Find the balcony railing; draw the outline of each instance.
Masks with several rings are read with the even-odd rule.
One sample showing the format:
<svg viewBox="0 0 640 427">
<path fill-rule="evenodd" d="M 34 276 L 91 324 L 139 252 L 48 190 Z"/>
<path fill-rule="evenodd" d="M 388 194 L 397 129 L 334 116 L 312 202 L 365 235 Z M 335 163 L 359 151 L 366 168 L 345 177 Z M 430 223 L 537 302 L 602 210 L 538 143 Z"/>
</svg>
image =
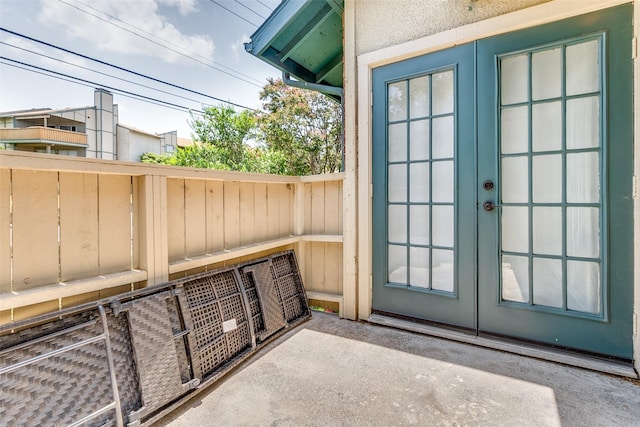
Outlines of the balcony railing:
<svg viewBox="0 0 640 427">
<path fill-rule="evenodd" d="M 112 295 L 292 248 L 296 251 L 299 266 L 309 298 L 342 303 L 343 275 L 343 174 L 303 177 L 291 177 L 184 168 L 48 155 L 15 151 L 0 151 L 0 325 Z"/>
<path fill-rule="evenodd" d="M 37 126 L 36 127 L 5 129 L 0 129 L 0 142 L 9 143 L 34 143 L 57 144 L 68 144 L 87 145 L 87 134 L 81 133 Z"/>
</svg>

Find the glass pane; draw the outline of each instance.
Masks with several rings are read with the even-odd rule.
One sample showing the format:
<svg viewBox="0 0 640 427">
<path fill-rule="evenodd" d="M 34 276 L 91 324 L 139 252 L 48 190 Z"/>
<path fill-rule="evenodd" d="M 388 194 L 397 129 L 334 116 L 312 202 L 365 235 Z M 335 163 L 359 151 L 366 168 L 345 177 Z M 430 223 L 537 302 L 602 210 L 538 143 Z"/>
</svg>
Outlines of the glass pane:
<svg viewBox="0 0 640 427">
<path fill-rule="evenodd" d="M 429 202 L 429 163 L 414 163 L 410 165 L 410 202 Z"/>
<path fill-rule="evenodd" d="M 567 261 L 567 309 L 576 310 L 591 313 L 598 313 L 601 311 L 600 268 L 599 264 L 591 262 L 571 261 Z"/>
<path fill-rule="evenodd" d="M 432 163 L 433 173 L 432 178 L 433 182 L 432 187 L 432 200 L 435 202 L 453 202 L 454 199 L 453 194 L 454 183 L 453 168 L 453 161 L 439 161 Z"/>
<path fill-rule="evenodd" d="M 454 247 L 454 211 L 453 206 L 432 206 L 432 235 L 433 240 L 432 245 L 439 246 Z"/>
<path fill-rule="evenodd" d="M 427 288 L 429 287 L 429 249 L 424 248 L 410 247 L 410 285 L 418 287 Z"/>
<path fill-rule="evenodd" d="M 406 202 L 407 194 L 407 182 L 406 165 L 401 164 L 399 165 L 389 165 L 388 170 L 389 177 L 388 178 L 388 202 Z"/>
<path fill-rule="evenodd" d="M 502 201 L 506 203 L 515 203 L 519 202 L 524 203 L 528 202 L 528 186 L 529 182 L 528 163 L 528 156 L 520 156 L 516 157 L 506 157 L 501 160 L 501 181 Z"/>
<path fill-rule="evenodd" d="M 429 206 L 421 205 L 415 205 L 410 207 L 410 244 L 429 245 Z"/>
<path fill-rule="evenodd" d="M 389 282 L 407 284 L 407 248 L 404 246 L 388 245 L 388 260 Z"/>
<path fill-rule="evenodd" d="M 600 246 L 599 217 L 599 209 L 586 207 L 569 207 L 567 210 L 567 254 L 570 256 L 592 258 L 598 258 L 600 253 L 599 244 Z"/>
<path fill-rule="evenodd" d="M 528 132 L 529 128 L 528 119 L 528 106 L 504 109 L 501 112 L 501 153 L 505 154 L 520 153 L 528 152 Z"/>
<path fill-rule="evenodd" d="M 600 191 L 599 158 L 598 152 L 585 152 L 583 153 L 573 153 L 567 154 L 567 201 L 579 203 L 598 203 Z"/>
<path fill-rule="evenodd" d="M 504 255 L 502 257 L 502 299 L 508 301 L 525 302 L 529 302 L 529 260 L 527 257 Z"/>
<path fill-rule="evenodd" d="M 407 239 L 407 222 L 406 205 L 388 205 L 388 239 L 390 242 L 401 243 L 406 243 Z"/>
<path fill-rule="evenodd" d="M 559 154 L 553 155 L 534 156 L 532 160 L 533 176 L 533 202 L 536 203 L 562 202 L 562 156 Z"/>
<path fill-rule="evenodd" d="M 502 250 L 506 251 L 521 252 L 528 253 L 529 249 L 529 244 L 528 207 L 503 207 L 501 218 L 501 234 Z"/>
<path fill-rule="evenodd" d="M 561 94 L 562 70 L 562 52 L 561 48 L 557 48 L 535 53 L 532 56 L 532 100 L 539 100 L 559 97 Z"/>
<path fill-rule="evenodd" d="M 514 57 L 504 58 L 500 60 L 500 88 L 502 105 L 504 105 L 528 101 L 528 58 L 527 54 L 522 54 Z"/>
<path fill-rule="evenodd" d="M 432 75 L 432 101 L 433 115 L 452 113 L 453 111 L 454 90 L 453 81 L 453 71 L 448 71 L 444 72 L 438 73 Z"/>
<path fill-rule="evenodd" d="M 586 148 L 599 147 L 600 137 L 599 133 L 600 129 L 600 118 L 599 97 L 587 97 L 576 99 L 568 100 L 566 104 L 566 133 L 567 137 L 566 144 L 568 149 Z"/>
<path fill-rule="evenodd" d="M 533 252 L 537 254 L 556 255 L 562 255 L 562 240 L 563 236 L 562 229 L 562 209 L 559 207 L 533 207 Z"/>
<path fill-rule="evenodd" d="M 391 162 L 406 161 L 407 157 L 407 140 L 406 123 L 399 123 L 397 124 L 389 125 L 389 148 L 388 161 Z"/>
<path fill-rule="evenodd" d="M 562 149 L 562 114 L 560 102 L 533 104 L 532 115 L 532 143 L 533 151 L 545 151 L 558 150 Z"/>
<path fill-rule="evenodd" d="M 429 120 L 421 120 L 417 121 L 410 122 L 410 160 L 425 160 L 429 159 Z"/>
<path fill-rule="evenodd" d="M 423 117 L 429 115 L 429 85 L 428 76 L 422 76 L 424 77 L 415 78 L 410 80 L 410 118 Z"/>
<path fill-rule="evenodd" d="M 562 307 L 563 303 L 562 280 L 562 261 L 558 259 L 554 259 L 534 258 L 533 263 L 533 304 L 542 305 L 553 307 Z"/>
<path fill-rule="evenodd" d="M 454 139 L 453 116 L 446 117 L 436 118 L 432 120 L 432 158 L 450 158 L 454 157 Z"/>
<path fill-rule="evenodd" d="M 388 85 L 388 120 L 391 121 L 405 120 L 407 117 L 407 82 L 405 81 L 398 82 Z"/>
<path fill-rule="evenodd" d="M 454 292 L 454 252 L 450 250 L 441 250 L 433 249 L 432 252 L 433 261 L 432 268 L 432 289 L 451 292 Z"/>
<path fill-rule="evenodd" d="M 590 41 L 566 47 L 566 91 L 567 95 L 573 95 L 598 91 L 599 71 L 599 51 L 597 39 Z"/>
</svg>

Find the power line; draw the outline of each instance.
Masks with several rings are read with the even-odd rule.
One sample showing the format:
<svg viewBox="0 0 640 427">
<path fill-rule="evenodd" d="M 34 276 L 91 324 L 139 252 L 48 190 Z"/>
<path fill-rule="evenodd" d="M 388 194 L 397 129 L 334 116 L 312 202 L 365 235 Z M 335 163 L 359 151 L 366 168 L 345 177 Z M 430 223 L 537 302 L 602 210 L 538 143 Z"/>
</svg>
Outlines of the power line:
<svg viewBox="0 0 640 427">
<path fill-rule="evenodd" d="M 226 101 L 222 99 L 196 91 L 146 75 L 97 59 L 60 47 L 44 41 L 40 40 L 0 27 L 0 30 L 34 42 L 66 52 L 119 70 L 163 84 L 202 96 L 208 98 L 244 109 L 255 111 L 255 109 L 238 104 L 230 101 Z"/>
<path fill-rule="evenodd" d="M 244 21 L 257 28 L 259 26 L 248 20 L 242 16 L 231 10 L 214 0 L 210 0 L 211 2 L 212 3 L 220 7 L 230 13 L 234 15 Z"/>
<path fill-rule="evenodd" d="M 234 1 L 241 6 L 246 9 L 263 19 L 266 19 L 266 17 L 260 14 L 256 11 L 255 10 L 250 8 L 244 4 L 237 0 Z"/>
<path fill-rule="evenodd" d="M 204 114 L 204 111 L 200 110 L 196 110 L 182 106 L 169 106 L 163 101 L 159 100 L 155 102 L 148 99 L 143 99 L 134 94 L 133 96 L 126 93 L 122 93 L 119 89 L 112 89 L 112 92 L 124 97 L 159 106 L 165 108 L 171 109 L 183 112 L 192 112 L 198 114 Z M 74 81 L 72 77 L 68 79 L 63 77 L 49 74 L 45 72 L 35 70 L 10 63 L 0 61 L 0 64 L 23 70 L 64 81 L 70 83 L 92 88 L 95 89 L 96 85 Z"/>
<path fill-rule="evenodd" d="M 165 91 L 161 89 L 146 85 L 116 76 L 111 74 L 96 70 L 76 64 L 57 58 L 41 53 L 0 41 L 0 44 L 8 46 L 33 54 L 62 63 L 85 70 L 99 74 L 125 82 L 163 93 L 172 96 L 198 103 L 200 103 L 200 101 L 180 95 Z"/>
<path fill-rule="evenodd" d="M 237 76 L 210 64 L 185 54 L 181 51 L 172 48 L 162 44 L 152 39 L 139 34 L 129 29 L 123 27 L 115 23 L 82 9 L 63 0 L 57 0 L 60 2 L 78 10 L 79 11 L 94 17 L 104 22 L 114 26 L 162 47 L 173 52 L 216 70 L 234 78 L 235 78 L 257 87 L 262 87 L 257 84 Z"/>
<path fill-rule="evenodd" d="M 258 0 L 256 1 L 265 7 L 270 11 L 272 11 L 271 7 L 260 0 Z"/>
<path fill-rule="evenodd" d="M 37 70 L 43 71 L 82 82 L 90 84 L 112 90 L 120 92 L 126 94 L 161 103 L 174 107 L 188 109 L 187 107 L 153 98 L 143 95 L 102 84 L 66 74 L 30 64 L 19 61 L 2 56 L 0 56 L 0 60 L 12 62 L 20 65 L 29 67 L 33 68 Z"/>
<path fill-rule="evenodd" d="M 164 42 L 172 45 L 179 49 L 182 49 L 182 47 L 168 40 L 160 38 L 156 35 L 136 26 L 108 13 L 94 7 L 79 0 L 72 0 L 78 3 L 97 12 L 101 13 L 110 18 L 116 20 L 137 30 L 163 41 Z M 258 80 L 237 70 L 215 61 L 204 63 L 197 59 L 183 54 L 186 57 L 204 65 L 206 65 L 218 71 L 224 72 L 223 70 L 219 70 L 215 65 L 225 68 L 230 71 L 255 82 L 260 85 L 263 83 Z M 161 44 L 147 38 L 143 37 L 133 31 L 132 33 L 144 39 L 152 42 L 177 53 L 182 54 L 182 51 L 177 52 Z M 64 1 L 60 0 L 63 3 L 75 8 L 82 12 L 98 18 L 100 18 L 86 11 L 69 4 Z M 204 59 L 204 60 L 209 61 L 209 58 L 192 51 L 186 51 L 186 52 Z M 122 28 L 109 21 L 104 21 L 119 28 Z M 247 83 L 254 84 L 243 79 L 239 79 Z M 233 77 L 239 78 L 233 75 L 231 76 Z"/>
</svg>

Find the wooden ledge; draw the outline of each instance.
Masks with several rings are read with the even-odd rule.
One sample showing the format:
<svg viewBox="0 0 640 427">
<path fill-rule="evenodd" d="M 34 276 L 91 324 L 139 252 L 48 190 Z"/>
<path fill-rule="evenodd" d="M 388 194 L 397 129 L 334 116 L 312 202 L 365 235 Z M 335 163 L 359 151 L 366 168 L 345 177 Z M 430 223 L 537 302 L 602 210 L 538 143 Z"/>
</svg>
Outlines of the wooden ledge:
<svg viewBox="0 0 640 427">
<path fill-rule="evenodd" d="M 0 311 L 27 306 L 48 301 L 52 301 L 58 299 L 120 286 L 141 281 L 147 280 L 148 276 L 147 271 L 141 270 L 126 271 L 71 281 L 48 285 L 22 291 L 0 294 Z"/>
<path fill-rule="evenodd" d="M 341 295 L 329 293 L 313 291 L 306 291 L 307 299 L 311 299 L 315 300 L 333 302 L 338 303 L 339 311 L 339 317 L 343 319 L 343 296 Z"/>
</svg>

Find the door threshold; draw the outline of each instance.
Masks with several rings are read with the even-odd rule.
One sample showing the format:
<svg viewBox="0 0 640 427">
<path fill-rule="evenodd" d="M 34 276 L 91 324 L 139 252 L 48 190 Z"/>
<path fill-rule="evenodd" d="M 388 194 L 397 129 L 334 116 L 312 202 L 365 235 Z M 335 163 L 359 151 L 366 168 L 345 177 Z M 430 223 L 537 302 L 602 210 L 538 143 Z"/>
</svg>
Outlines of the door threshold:
<svg viewBox="0 0 640 427">
<path fill-rule="evenodd" d="M 422 334 L 497 350 L 534 358 L 601 372 L 614 375 L 636 379 L 640 378 L 631 364 L 567 352 L 552 348 L 543 348 L 525 343 L 516 344 L 503 341 L 499 339 L 473 335 L 448 329 L 418 323 L 378 314 L 371 314 L 367 321 L 373 324 L 405 330 Z"/>
</svg>

